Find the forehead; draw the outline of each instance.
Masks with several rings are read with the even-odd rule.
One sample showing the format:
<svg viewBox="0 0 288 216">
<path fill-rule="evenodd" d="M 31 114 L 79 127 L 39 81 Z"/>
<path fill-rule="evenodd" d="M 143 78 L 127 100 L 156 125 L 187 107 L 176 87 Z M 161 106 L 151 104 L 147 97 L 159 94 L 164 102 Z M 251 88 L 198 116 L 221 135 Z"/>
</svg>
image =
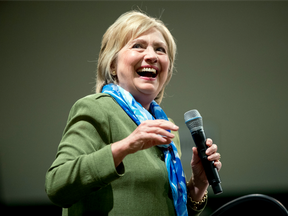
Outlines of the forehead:
<svg viewBox="0 0 288 216">
<path fill-rule="evenodd" d="M 136 41 L 142 40 L 144 41 L 151 42 L 159 44 L 163 44 L 163 45 L 167 46 L 166 40 L 165 39 L 163 35 L 159 30 L 155 28 L 152 28 L 148 30 L 132 39 L 130 39 L 128 43 L 132 43 Z"/>
</svg>

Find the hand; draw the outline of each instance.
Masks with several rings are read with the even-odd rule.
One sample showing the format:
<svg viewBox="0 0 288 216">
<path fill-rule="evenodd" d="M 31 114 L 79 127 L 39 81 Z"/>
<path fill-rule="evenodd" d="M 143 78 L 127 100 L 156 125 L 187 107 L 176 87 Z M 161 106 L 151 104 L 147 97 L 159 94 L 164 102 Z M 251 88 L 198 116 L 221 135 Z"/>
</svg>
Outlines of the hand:
<svg viewBox="0 0 288 216">
<path fill-rule="evenodd" d="M 111 148 L 116 168 L 126 156 L 126 155 L 134 153 L 140 150 L 149 148 L 153 146 L 167 144 L 171 143 L 173 137 L 174 139 L 174 135 L 166 130 L 171 130 L 176 131 L 180 128 L 170 121 L 162 120 L 148 120 L 143 122 L 126 138 L 118 142 L 111 144 Z"/>
<path fill-rule="evenodd" d="M 172 140 L 170 139 L 174 138 L 174 134 L 171 133 L 166 130 L 171 130 L 176 131 L 180 128 L 171 122 L 164 120 L 148 120 L 143 122 L 125 139 L 125 140 L 127 144 L 127 149 L 129 153 L 134 153 L 140 150 L 146 149 L 156 145 L 169 144 Z"/>
<path fill-rule="evenodd" d="M 205 171 L 200 158 L 198 155 L 197 147 L 193 147 L 192 149 L 193 153 L 191 162 L 191 166 L 193 174 L 193 175 L 188 184 L 188 187 L 190 191 L 190 194 L 193 200 L 197 201 L 201 200 L 203 196 L 209 185 L 209 183 L 205 173 Z M 206 144 L 208 147 L 206 151 L 208 161 L 214 161 L 214 164 L 218 171 L 222 168 L 222 164 L 220 161 L 221 156 L 220 155 L 217 151 L 218 148 L 216 144 L 213 144 L 213 142 L 209 137 L 206 141 Z"/>
<path fill-rule="evenodd" d="M 196 147 L 194 147 L 192 148 L 193 154 L 191 162 L 191 166 L 193 171 L 194 181 L 202 182 L 204 183 L 208 183 L 208 180 L 205 173 L 204 168 L 201 161 L 200 157 L 198 156 L 198 152 Z M 213 143 L 212 139 L 208 138 L 206 141 L 206 146 L 207 144 L 208 148 L 206 151 L 207 159 L 210 161 L 214 161 L 214 164 L 218 171 L 221 169 L 222 165 L 222 164 L 220 161 L 220 155 L 217 151 L 218 148 L 216 144 L 213 144 Z"/>
</svg>

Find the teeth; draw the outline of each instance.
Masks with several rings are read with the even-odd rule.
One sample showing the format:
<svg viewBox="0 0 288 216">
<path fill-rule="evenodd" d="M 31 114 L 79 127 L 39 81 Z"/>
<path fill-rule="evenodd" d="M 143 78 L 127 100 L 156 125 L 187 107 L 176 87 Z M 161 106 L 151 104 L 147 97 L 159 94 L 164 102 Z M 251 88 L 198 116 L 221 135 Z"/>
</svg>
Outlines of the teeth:
<svg viewBox="0 0 288 216">
<path fill-rule="evenodd" d="M 137 71 L 138 72 L 145 72 L 143 71 L 147 72 L 151 72 L 155 74 L 158 72 L 153 68 L 142 68 Z"/>
</svg>

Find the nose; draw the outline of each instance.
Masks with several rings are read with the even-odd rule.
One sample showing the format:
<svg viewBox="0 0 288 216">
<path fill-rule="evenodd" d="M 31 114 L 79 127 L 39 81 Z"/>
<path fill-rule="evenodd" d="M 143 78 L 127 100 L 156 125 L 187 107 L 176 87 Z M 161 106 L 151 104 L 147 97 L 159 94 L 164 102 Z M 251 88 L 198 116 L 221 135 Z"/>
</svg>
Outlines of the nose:
<svg viewBox="0 0 288 216">
<path fill-rule="evenodd" d="M 144 60 L 148 63 L 152 63 L 152 64 L 157 62 L 158 61 L 158 57 L 157 54 L 152 47 L 147 47 L 145 53 Z"/>
</svg>

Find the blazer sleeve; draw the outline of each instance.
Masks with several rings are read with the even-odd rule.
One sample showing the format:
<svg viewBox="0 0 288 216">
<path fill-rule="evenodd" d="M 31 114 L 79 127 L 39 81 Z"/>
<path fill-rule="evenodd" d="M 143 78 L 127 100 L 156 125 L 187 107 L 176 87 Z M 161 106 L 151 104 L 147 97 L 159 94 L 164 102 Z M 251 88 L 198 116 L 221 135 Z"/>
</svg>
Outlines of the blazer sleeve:
<svg viewBox="0 0 288 216">
<path fill-rule="evenodd" d="M 87 97 L 80 100 L 74 104 L 69 114 L 67 124 L 63 133 L 62 139 L 59 145 L 55 161 L 46 173 L 45 189 L 48 196 L 53 203 L 62 207 L 66 208 L 75 203 L 88 194 L 105 186 L 115 180 L 124 175 L 125 170 L 122 162 L 116 169 L 115 167 L 110 144 L 110 133 L 108 117 L 104 107 L 98 104 L 97 100 Z"/>
</svg>

